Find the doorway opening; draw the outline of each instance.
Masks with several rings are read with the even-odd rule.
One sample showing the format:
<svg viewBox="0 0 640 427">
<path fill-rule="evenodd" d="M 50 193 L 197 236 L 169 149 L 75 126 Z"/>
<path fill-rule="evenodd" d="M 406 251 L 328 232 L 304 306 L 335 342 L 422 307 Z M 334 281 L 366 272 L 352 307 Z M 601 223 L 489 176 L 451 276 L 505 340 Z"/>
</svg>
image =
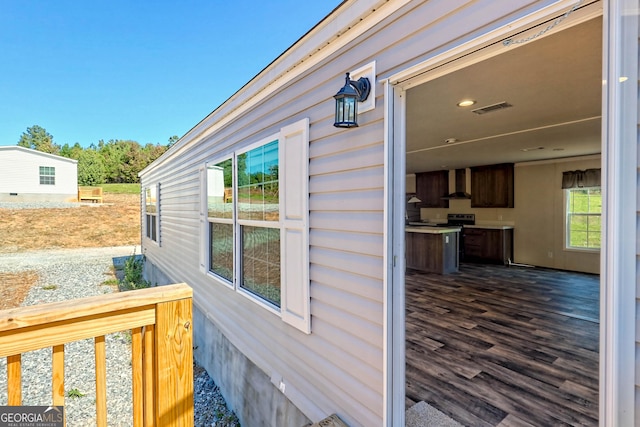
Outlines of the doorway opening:
<svg viewBox="0 0 640 427">
<path fill-rule="evenodd" d="M 602 17 L 595 17 L 512 49 L 506 46 L 503 53 L 421 82 L 406 89 L 406 224 L 415 234 L 437 236 L 443 247 L 457 241 L 457 250 L 438 253 L 438 257 L 457 256 L 457 269 L 422 266 L 408 262 L 422 243 L 407 243 L 405 283 L 406 340 L 406 408 L 424 402 L 464 425 L 517 425 L 598 424 L 598 391 L 600 270 L 599 241 L 583 247 L 565 237 L 573 228 L 567 220 L 570 210 L 567 198 L 572 189 L 562 187 L 562 172 L 600 169 L 602 100 Z M 456 232 L 442 229 L 452 214 L 474 220 Z M 596 205 L 587 224 L 593 234 L 598 224 Z M 431 246 L 416 255 L 431 258 L 438 247 Z M 471 105 L 458 104 L 466 99 Z"/>
</svg>

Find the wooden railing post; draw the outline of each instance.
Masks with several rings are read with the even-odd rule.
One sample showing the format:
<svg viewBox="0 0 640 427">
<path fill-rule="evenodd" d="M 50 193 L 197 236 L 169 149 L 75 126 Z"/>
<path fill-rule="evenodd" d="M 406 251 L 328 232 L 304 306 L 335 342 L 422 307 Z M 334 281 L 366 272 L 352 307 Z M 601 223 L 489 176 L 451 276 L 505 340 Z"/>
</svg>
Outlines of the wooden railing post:
<svg viewBox="0 0 640 427">
<path fill-rule="evenodd" d="M 156 307 L 156 329 L 155 333 L 156 361 L 156 422 L 156 426 L 179 426 L 192 427 L 194 422 L 193 403 L 193 362 L 192 339 L 192 302 L 191 298 L 159 303 Z"/>
<path fill-rule="evenodd" d="M 134 409 L 134 425 L 146 427 L 163 426 L 193 427 L 193 362 L 192 339 L 192 289 L 183 283 L 119 293 L 107 296 L 96 296 L 76 300 L 71 303 L 66 301 L 0 310 L 0 357 L 7 357 L 8 405 L 22 405 L 22 353 L 44 348 L 52 348 L 52 375 L 51 384 L 53 405 L 62 406 L 65 402 L 64 369 L 65 344 L 93 337 L 96 362 L 96 425 L 107 425 L 106 378 L 108 374 L 106 364 L 105 335 L 132 329 L 132 385 Z"/>
<path fill-rule="evenodd" d="M 22 392 L 21 369 L 21 354 L 6 357 L 7 359 L 7 366 L 8 388 L 9 392 L 8 397 L 8 405 L 13 406 L 18 406 L 22 404 Z"/>
<path fill-rule="evenodd" d="M 148 325 L 144 327 L 143 342 L 143 376 L 144 400 L 143 404 L 144 420 L 144 427 L 153 427 L 156 420 L 155 399 L 157 392 L 155 380 L 155 354 L 154 350 L 155 340 L 155 325 Z"/>
</svg>

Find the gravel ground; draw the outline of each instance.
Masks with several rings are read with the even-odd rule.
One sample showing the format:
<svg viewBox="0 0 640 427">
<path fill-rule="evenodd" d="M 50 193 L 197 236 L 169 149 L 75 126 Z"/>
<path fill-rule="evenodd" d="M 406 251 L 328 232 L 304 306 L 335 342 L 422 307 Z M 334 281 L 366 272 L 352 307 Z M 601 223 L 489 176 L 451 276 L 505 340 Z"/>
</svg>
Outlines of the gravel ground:
<svg viewBox="0 0 640 427">
<path fill-rule="evenodd" d="M 22 305 L 30 305 L 56 301 L 62 301 L 114 292 L 116 287 L 104 285 L 104 281 L 113 277 L 111 269 L 114 257 L 128 256 L 140 252 L 139 248 L 129 247 L 51 250 L 6 254 L 0 255 L 0 272 L 17 272 L 25 270 L 36 270 L 41 279 L 30 291 Z M 65 393 L 68 397 L 70 392 L 83 396 L 65 398 L 65 406 L 68 426 L 95 426 L 95 366 L 92 340 L 85 340 L 65 345 Z M 130 354 L 130 339 L 127 333 L 117 333 L 106 336 L 107 364 L 107 401 L 109 426 L 132 426 Z M 194 417 L 196 426 L 240 426 L 235 415 L 228 410 L 217 386 L 200 366 L 194 364 Z M 51 348 L 23 354 L 23 405 L 49 405 L 51 401 Z M 0 358 L 0 405 L 6 405 L 6 358 Z"/>
<path fill-rule="evenodd" d="M 35 209 L 58 208 L 75 208 L 80 206 L 83 204 L 76 202 L 40 202 L 34 201 L 32 202 L 0 202 L 0 208 L 5 209 Z"/>
</svg>

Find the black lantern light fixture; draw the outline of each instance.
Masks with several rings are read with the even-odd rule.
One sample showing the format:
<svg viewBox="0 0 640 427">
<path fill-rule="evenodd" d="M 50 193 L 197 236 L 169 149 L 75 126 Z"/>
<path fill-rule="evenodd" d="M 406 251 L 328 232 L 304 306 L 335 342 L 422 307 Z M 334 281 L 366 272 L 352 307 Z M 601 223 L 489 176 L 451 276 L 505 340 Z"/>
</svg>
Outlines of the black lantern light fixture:
<svg viewBox="0 0 640 427">
<path fill-rule="evenodd" d="M 346 73 L 345 85 L 334 97 L 336 102 L 335 109 L 335 119 L 334 126 L 344 128 L 358 127 L 357 118 L 357 114 L 358 102 L 362 102 L 366 100 L 370 92 L 371 87 L 368 78 L 362 77 L 356 81 L 350 79 L 349 73 Z"/>
</svg>

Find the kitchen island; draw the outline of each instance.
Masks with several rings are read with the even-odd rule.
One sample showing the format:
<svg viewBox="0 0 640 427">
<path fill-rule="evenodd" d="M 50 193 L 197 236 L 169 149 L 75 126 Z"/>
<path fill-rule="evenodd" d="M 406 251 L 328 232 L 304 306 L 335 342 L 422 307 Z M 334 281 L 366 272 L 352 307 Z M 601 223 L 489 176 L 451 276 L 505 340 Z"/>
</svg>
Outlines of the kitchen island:
<svg viewBox="0 0 640 427">
<path fill-rule="evenodd" d="M 508 265 L 514 259 L 513 252 L 513 243 L 514 227 L 502 225 L 475 225 L 471 226 L 465 226 L 462 232 L 463 250 L 463 261 L 468 262 L 474 262 L 498 264 Z"/>
<path fill-rule="evenodd" d="M 407 226 L 405 229 L 405 249 L 406 267 L 426 272 L 445 274 L 458 271 L 459 267 L 459 234 L 462 227 L 455 227 Z"/>
</svg>

